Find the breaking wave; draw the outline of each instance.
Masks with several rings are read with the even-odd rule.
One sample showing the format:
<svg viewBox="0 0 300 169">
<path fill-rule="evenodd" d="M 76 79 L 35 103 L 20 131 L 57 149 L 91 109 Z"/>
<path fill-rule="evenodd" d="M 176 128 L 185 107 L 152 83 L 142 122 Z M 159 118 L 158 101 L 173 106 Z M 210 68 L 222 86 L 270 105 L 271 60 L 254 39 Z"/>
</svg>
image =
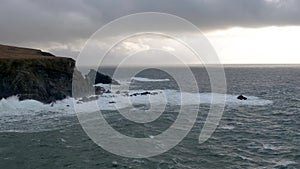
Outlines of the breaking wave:
<svg viewBox="0 0 300 169">
<path fill-rule="evenodd" d="M 175 90 L 156 90 L 146 91 L 152 94 L 146 95 L 129 96 L 135 93 L 145 92 L 142 90 L 135 90 L 130 92 L 110 93 L 105 93 L 95 97 L 98 99 L 91 101 L 80 101 L 79 99 L 69 98 L 57 102 L 53 104 L 44 104 L 35 100 L 26 100 L 20 101 L 15 95 L 6 99 L 2 99 L 0 102 L 0 132 L 27 132 L 42 131 L 50 129 L 54 129 L 63 125 L 73 123 L 67 117 L 76 117 L 76 113 L 74 108 L 74 104 L 78 104 L 80 108 L 77 112 L 88 112 L 95 111 L 95 101 L 98 105 L 97 110 L 116 110 L 125 108 L 129 108 L 133 105 L 152 105 L 150 104 L 158 105 L 164 103 L 171 106 L 188 105 L 215 104 L 224 104 L 221 102 L 211 103 L 212 97 L 219 97 L 225 95 L 214 93 L 192 93 L 182 92 Z M 253 96 L 247 96 L 248 100 L 238 100 L 235 95 L 231 95 L 227 94 L 226 97 L 225 104 L 229 106 L 239 106 L 243 105 L 256 106 L 261 106 L 269 104 L 272 104 L 272 101 L 263 99 Z M 181 100 L 181 95 L 188 99 L 183 102 Z M 194 99 L 200 97 L 200 100 Z M 135 109 L 140 107 L 134 107 Z M 143 110 L 141 107 L 141 113 Z"/>
<path fill-rule="evenodd" d="M 170 79 L 153 79 L 141 77 L 132 77 L 131 80 L 145 82 L 163 82 L 170 81 Z"/>
</svg>

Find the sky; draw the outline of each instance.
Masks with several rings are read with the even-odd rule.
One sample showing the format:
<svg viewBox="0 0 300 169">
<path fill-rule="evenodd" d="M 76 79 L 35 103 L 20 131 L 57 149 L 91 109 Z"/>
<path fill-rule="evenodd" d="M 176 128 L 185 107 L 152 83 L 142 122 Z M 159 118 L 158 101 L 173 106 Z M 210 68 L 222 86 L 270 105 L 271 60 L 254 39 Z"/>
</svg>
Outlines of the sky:
<svg viewBox="0 0 300 169">
<path fill-rule="evenodd" d="M 298 45 L 300 41 L 300 0 L 184 0 L 120 0 L 116 1 L 106 0 L 0 0 L 0 43 L 5 44 L 35 48 L 39 48 L 46 51 L 49 51 L 57 55 L 76 58 L 84 46 L 87 40 L 100 28 L 114 20 L 130 14 L 145 12 L 158 12 L 171 14 L 185 19 L 198 27 L 211 44 L 218 56 L 221 63 L 228 64 L 300 64 L 300 49 Z M 145 36 L 141 36 L 134 39 L 128 39 L 115 49 L 119 52 L 111 55 L 118 55 L 129 50 L 147 50 L 151 45 L 144 43 L 146 38 L 148 43 L 157 44 L 167 51 L 178 50 L 175 43 L 167 39 L 163 38 Z M 168 29 L 173 32 L 180 32 L 184 31 L 179 28 L 170 26 Z M 192 64 L 196 64 L 198 62 L 191 59 L 187 61 Z M 156 59 L 163 60 L 161 55 L 158 54 Z M 113 58 L 117 56 L 111 56 L 111 62 L 114 62 Z M 187 32 L 188 36 L 193 33 Z M 182 58 L 188 57 L 183 55 Z"/>
</svg>

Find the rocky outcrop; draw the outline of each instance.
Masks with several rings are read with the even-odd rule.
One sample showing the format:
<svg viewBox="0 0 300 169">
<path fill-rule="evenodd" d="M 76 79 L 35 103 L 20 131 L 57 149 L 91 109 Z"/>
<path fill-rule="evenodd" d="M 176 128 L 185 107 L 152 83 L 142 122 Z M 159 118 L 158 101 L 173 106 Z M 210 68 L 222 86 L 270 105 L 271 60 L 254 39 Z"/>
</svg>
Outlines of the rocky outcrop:
<svg viewBox="0 0 300 169">
<path fill-rule="evenodd" d="M 110 77 L 111 76 L 105 75 L 93 69 L 91 69 L 87 75 L 85 77 L 89 83 L 93 85 L 96 84 L 102 83 L 103 84 L 110 84 L 119 85 L 119 83 L 115 80 Z"/>
<path fill-rule="evenodd" d="M 63 99 L 71 95 L 72 76 L 75 64 L 74 60 L 70 58 L 56 57 L 50 54 L 37 50 L 0 45 L 0 50 L 0 98 L 6 98 L 13 95 L 18 95 L 20 100 L 28 99 L 32 99 L 47 103 L 54 102 L 52 101 Z"/>
<path fill-rule="evenodd" d="M 237 99 L 242 100 L 247 100 L 247 97 L 243 96 L 244 95 L 239 95 L 237 98 Z"/>
<path fill-rule="evenodd" d="M 129 95 L 130 97 L 135 96 L 139 96 L 152 95 L 156 95 L 159 93 L 155 92 L 151 92 L 153 93 L 146 91 L 144 92 L 138 93 L 134 93 Z"/>
<path fill-rule="evenodd" d="M 78 89 L 83 91 L 79 91 L 84 95 L 88 88 L 91 87 L 83 77 L 80 72 L 75 69 L 75 62 L 73 59 L 64 57 L 56 57 L 49 53 L 38 50 L 10 46 L 0 45 L 0 99 L 9 97 L 14 95 L 18 95 L 20 100 L 28 99 L 32 99 L 40 101 L 44 103 L 49 103 L 60 100 L 72 95 L 72 80 L 74 78 L 80 81 Z"/>
</svg>

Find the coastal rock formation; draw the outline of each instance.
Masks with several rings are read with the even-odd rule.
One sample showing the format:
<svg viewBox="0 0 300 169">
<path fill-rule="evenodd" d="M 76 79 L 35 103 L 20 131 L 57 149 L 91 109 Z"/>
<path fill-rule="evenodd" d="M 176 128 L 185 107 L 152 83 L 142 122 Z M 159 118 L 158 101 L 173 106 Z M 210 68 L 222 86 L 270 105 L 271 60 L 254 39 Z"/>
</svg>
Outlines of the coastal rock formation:
<svg viewBox="0 0 300 169">
<path fill-rule="evenodd" d="M 159 93 L 155 92 L 151 92 L 153 93 L 146 91 L 144 92 L 138 93 L 134 93 L 129 95 L 130 97 L 134 96 L 138 96 L 141 95 L 139 96 L 152 95 L 156 95 Z"/>
<path fill-rule="evenodd" d="M 243 96 L 244 95 L 239 95 L 237 98 L 237 99 L 242 100 L 247 100 L 247 97 Z"/>
<path fill-rule="evenodd" d="M 89 83 L 93 85 L 96 84 L 102 83 L 103 84 L 110 84 L 119 85 L 119 83 L 115 80 L 110 77 L 111 76 L 105 75 L 93 69 L 91 69 L 87 75 L 86 74 L 85 78 Z"/>
<path fill-rule="evenodd" d="M 80 72 L 75 67 L 75 62 L 73 59 L 65 57 L 57 57 L 49 53 L 39 50 L 24 48 L 10 46 L 0 45 L 0 99 L 9 97 L 15 95 L 19 96 L 19 100 L 32 99 L 47 103 L 55 102 L 56 100 L 60 100 L 72 95 L 72 87 L 77 89 L 77 97 L 83 97 L 91 94 L 90 91 L 94 91 L 94 88 L 89 80 L 84 78 Z M 102 83 L 116 83 L 108 76 L 102 75 L 98 72 L 96 80 Z M 73 78 L 77 81 L 76 86 L 72 86 L 72 82 Z M 97 91 L 101 90 L 98 86 Z"/>
<path fill-rule="evenodd" d="M 71 96 L 72 90 L 72 78 L 75 64 L 74 60 L 70 58 L 60 57 L 56 57 L 49 53 L 43 52 L 38 50 L 0 45 L 0 98 L 6 98 L 13 95 L 18 95 L 20 100 L 28 99 L 32 99 L 40 101 L 44 103 L 50 103 L 56 100 L 60 100 L 66 98 L 67 96 Z"/>
</svg>

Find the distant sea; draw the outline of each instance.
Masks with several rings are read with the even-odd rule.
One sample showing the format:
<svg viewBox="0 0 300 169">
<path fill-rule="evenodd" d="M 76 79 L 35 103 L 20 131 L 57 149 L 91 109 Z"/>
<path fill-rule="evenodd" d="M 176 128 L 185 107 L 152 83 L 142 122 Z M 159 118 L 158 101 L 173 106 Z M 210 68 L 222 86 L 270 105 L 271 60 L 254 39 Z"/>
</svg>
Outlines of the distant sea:
<svg viewBox="0 0 300 169">
<path fill-rule="evenodd" d="M 214 168 L 219 169 L 257 168 L 300 169 L 300 65 L 225 65 L 225 71 L 227 83 L 226 106 L 220 123 L 213 135 L 203 144 L 198 143 L 199 134 L 204 123 L 210 106 L 211 91 L 208 74 L 203 67 L 192 67 L 191 69 L 198 83 L 199 93 L 185 93 L 200 95 L 200 103 L 190 99 L 187 103 L 200 105 L 198 117 L 192 130 L 179 144 L 169 151 L 155 157 L 140 159 L 125 158 L 110 153 L 95 144 L 86 134 L 80 125 L 73 107 L 74 98 L 69 98 L 52 105 L 45 105 L 34 100 L 18 101 L 17 96 L 0 100 L 0 168 L 4 169 L 23 168 L 21 169 L 42 168 L 129 168 L 170 169 L 174 168 L 207 169 Z M 134 123 L 121 116 L 108 102 L 111 97 L 100 97 L 98 101 L 109 124 L 119 132 L 132 137 L 148 137 L 159 134 L 168 128 L 176 120 L 181 103 L 175 99 L 170 99 L 164 113 L 157 121 L 145 124 Z M 132 92 L 143 91 L 162 92 L 173 98 L 178 96 L 178 86 L 173 78 L 168 74 L 157 69 L 148 69 L 139 73 L 133 78 L 125 77 L 121 83 L 128 84 Z M 138 109 L 143 113 L 149 103 L 141 96 L 132 99 L 136 109 Z M 107 96 L 114 95 L 118 103 L 122 101 L 122 97 L 110 92 Z M 242 101 L 235 99 L 241 93 L 249 99 Z M 104 73 L 112 74 L 114 69 L 108 68 L 100 70 Z M 174 68 L 180 74 L 182 68 Z M 121 107 L 126 109 L 126 104 Z"/>
</svg>

